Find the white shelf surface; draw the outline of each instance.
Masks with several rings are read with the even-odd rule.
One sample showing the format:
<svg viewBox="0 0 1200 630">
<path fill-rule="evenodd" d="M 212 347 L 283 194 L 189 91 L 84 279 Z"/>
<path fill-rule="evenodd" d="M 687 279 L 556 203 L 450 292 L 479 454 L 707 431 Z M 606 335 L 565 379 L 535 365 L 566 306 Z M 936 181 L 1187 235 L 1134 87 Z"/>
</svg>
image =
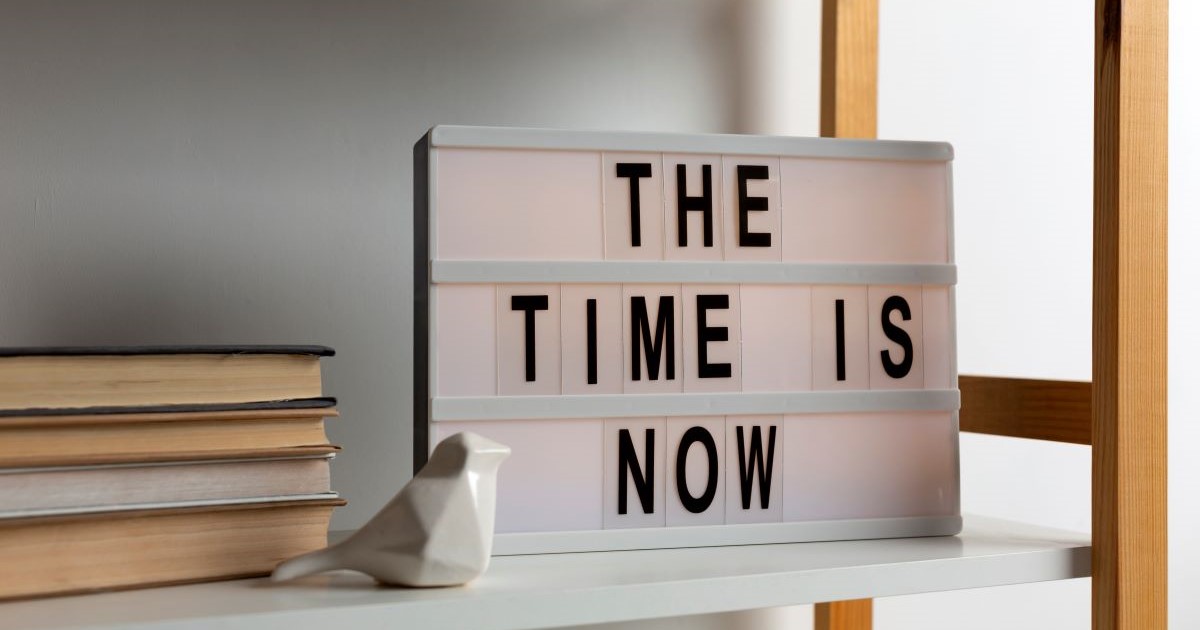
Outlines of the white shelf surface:
<svg viewBox="0 0 1200 630">
<path fill-rule="evenodd" d="M 869 597 L 877 597 L 1086 577 L 1090 575 L 1090 541 L 1086 535 L 967 515 L 962 535 L 946 537 L 499 557 L 495 557 L 487 574 L 468 587 L 436 589 L 394 589 L 375 586 L 370 579 L 350 572 L 314 577 L 283 584 L 246 580 L 7 603 L 0 605 L 0 628 L 147 628 L 178 630 L 240 627 L 289 630 L 341 628 L 540 628 L 729 611 Z"/>
</svg>

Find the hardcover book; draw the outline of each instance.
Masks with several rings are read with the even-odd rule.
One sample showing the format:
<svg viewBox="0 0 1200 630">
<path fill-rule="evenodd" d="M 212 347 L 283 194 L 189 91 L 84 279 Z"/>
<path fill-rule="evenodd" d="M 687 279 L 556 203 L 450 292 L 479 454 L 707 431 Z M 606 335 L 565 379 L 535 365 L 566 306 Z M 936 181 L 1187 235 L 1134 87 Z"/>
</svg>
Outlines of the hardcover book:
<svg viewBox="0 0 1200 630">
<path fill-rule="evenodd" d="M 241 346 L 149 346 L 0 348 L 0 409 L 73 408 L 83 407 L 261 402 L 321 397 L 320 357 L 333 355 L 333 349 L 321 346 Z"/>
</svg>

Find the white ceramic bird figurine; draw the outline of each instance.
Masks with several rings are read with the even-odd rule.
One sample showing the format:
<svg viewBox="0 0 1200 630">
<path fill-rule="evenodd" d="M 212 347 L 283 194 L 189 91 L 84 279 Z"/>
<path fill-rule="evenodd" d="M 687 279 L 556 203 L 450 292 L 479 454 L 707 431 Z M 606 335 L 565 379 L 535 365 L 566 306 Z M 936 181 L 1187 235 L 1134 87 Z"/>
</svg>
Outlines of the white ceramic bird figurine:
<svg viewBox="0 0 1200 630">
<path fill-rule="evenodd" d="M 490 559 L 494 529 L 496 497 L 496 479 L 499 466 L 512 452 L 508 447 L 473 433 L 465 432 L 448 437 L 438 445 L 421 471 L 377 514 L 363 527 L 341 543 L 285 561 L 272 573 L 272 581 L 282 581 L 333 569 L 348 569 L 363 572 L 388 585 L 429 587 L 465 584 L 485 572 Z"/>
</svg>

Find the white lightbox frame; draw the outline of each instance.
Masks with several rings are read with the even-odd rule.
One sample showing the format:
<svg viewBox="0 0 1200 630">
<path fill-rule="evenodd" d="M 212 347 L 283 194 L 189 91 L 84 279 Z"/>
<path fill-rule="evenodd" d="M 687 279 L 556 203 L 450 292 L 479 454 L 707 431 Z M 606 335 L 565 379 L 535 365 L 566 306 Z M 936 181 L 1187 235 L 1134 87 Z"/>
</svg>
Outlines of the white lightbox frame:
<svg viewBox="0 0 1200 630">
<path fill-rule="evenodd" d="M 956 362 L 953 225 L 953 205 L 950 169 L 953 151 L 947 143 L 746 136 L 592 132 L 478 127 L 435 126 L 414 147 L 414 473 L 424 465 L 436 439 L 433 425 L 440 421 L 567 418 L 927 411 L 950 412 L 957 430 L 959 399 Z M 437 284 L 640 283 L 863 285 L 930 285 L 947 287 L 949 298 L 949 389 L 581 395 L 537 396 L 437 397 Z M 438 155 L 440 149 L 483 149 L 667 153 L 946 163 L 946 264 L 932 264 L 644 261 L 605 260 L 601 261 L 442 260 L 438 258 Z M 963 525 L 955 495 L 953 515 L 911 516 L 838 520 L 510 533 L 496 534 L 494 555 L 947 535 L 957 534 Z M 958 443 L 953 444 L 954 492 L 958 493 Z"/>
</svg>

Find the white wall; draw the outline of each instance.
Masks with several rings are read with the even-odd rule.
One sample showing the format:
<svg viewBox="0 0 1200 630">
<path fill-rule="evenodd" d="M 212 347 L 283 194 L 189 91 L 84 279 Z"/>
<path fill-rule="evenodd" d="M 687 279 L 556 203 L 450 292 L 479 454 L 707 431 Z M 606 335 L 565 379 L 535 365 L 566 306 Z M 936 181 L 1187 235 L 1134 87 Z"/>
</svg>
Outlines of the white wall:
<svg viewBox="0 0 1200 630">
<path fill-rule="evenodd" d="M 272 0 L 72 2 L 0 1 L 0 345 L 186 342 L 319 342 L 340 350 L 327 366 L 328 392 L 340 397 L 343 414 L 330 431 L 347 449 L 335 466 L 334 483 L 353 501 L 335 519 L 335 528 L 357 526 L 407 478 L 410 471 L 411 143 L 436 122 L 589 128 L 816 133 L 818 2 L 697 0 L 329 2 Z M 885 137 L 951 140 L 954 144 L 958 227 L 960 363 L 962 372 L 1085 379 L 1090 377 L 1091 1 L 978 3 L 925 0 L 881 3 L 880 134 Z M 1200 75 L 1197 3 L 1172 5 L 1171 232 L 1171 627 L 1200 627 L 1200 555 L 1197 444 L 1200 392 L 1189 384 L 1200 305 L 1189 291 L 1200 279 L 1195 208 L 1200 198 L 1200 97 L 1193 78 Z M 1089 450 L 1079 447 L 964 435 L 962 459 L 965 510 L 1077 529 L 1089 528 Z M 884 599 L 876 604 L 880 628 L 1088 628 L 1088 581 L 1080 581 Z M 656 627 L 806 627 L 809 608 L 661 622 Z"/>
<path fill-rule="evenodd" d="M 1195 237 L 1200 234 L 1200 215 L 1195 211 L 1200 204 L 1200 103 L 1200 40 L 1195 35 L 1200 25 L 1200 2 L 1173 2 L 1170 33 L 1169 164 L 1168 312 L 1169 326 L 1168 380 L 1169 446 L 1168 451 L 1169 619 L 1172 628 L 1180 630 L 1200 626 L 1200 542 L 1200 493 L 1197 489 L 1200 479 L 1200 424 L 1195 420 L 1200 406 L 1200 389 L 1193 383 L 1200 373 L 1192 359 L 1200 345 L 1200 333 L 1192 323 L 1200 319 L 1200 298 L 1194 289 L 1200 285 L 1200 248 L 1195 247 Z"/>
</svg>

